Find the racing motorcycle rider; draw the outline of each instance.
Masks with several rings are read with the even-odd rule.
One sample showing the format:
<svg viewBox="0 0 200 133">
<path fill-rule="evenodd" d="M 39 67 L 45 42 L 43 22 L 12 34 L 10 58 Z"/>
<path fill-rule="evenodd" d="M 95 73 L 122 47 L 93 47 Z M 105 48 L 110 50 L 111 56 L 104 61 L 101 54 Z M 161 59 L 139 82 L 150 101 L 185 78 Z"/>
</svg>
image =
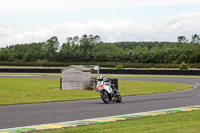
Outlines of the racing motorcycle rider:
<svg viewBox="0 0 200 133">
<path fill-rule="evenodd" d="M 112 87 L 110 86 L 109 86 L 105 83 L 110 81 L 109 80 L 109 79 L 103 77 L 103 75 L 99 75 L 97 78 L 97 84 L 96 88 L 100 91 L 104 89 L 110 94 L 112 95 L 110 96 L 112 96 L 117 93 L 117 89 L 116 91 L 115 87 L 110 88 Z"/>
</svg>

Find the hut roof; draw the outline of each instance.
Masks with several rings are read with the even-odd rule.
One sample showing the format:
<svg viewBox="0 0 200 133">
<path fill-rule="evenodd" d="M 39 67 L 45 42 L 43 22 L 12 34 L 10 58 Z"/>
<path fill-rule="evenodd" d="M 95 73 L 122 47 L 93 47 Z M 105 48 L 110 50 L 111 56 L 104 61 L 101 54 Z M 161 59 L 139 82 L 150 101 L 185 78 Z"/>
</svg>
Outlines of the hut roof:
<svg viewBox="0 0 200 133">
<path fill-rule="evenodd" d="M 90 72 L 91 70 L 90 69 L 85 67 L 86 66 L 80 65 L 72 65 L 70 66 L 65 68 L 60 71 L 64 71 L 70 68 L 74 68 L 80 71 L 85 72 Z"/>
</svg>

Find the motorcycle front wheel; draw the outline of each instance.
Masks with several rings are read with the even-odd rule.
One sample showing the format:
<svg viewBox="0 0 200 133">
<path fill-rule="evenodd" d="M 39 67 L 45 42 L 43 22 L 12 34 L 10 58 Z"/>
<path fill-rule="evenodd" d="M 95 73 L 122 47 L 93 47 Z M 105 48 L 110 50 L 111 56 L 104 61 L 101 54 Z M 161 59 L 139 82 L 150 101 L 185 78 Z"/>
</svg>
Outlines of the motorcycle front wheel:
<svg viewBox="0 0 200 133">
<path fill-rule="evenodd" d="M 103 90 L 100 94 L 101 94 L 101 98 L 104 102 L 105 103 L 110 103 L 111 101 L 111 97 L 109 93 L 107 91 Z"/>
</svg>

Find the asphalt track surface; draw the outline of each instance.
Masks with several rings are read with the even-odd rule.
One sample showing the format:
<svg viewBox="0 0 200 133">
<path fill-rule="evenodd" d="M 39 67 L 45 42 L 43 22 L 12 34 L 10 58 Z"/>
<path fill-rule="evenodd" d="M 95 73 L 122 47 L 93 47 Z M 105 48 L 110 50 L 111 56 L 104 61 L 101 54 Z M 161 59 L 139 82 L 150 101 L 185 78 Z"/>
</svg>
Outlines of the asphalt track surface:
<svg viewBox="0 0 200 133">
<path fill-rule="evenodd" d="M 123 97 L 123 102 L 118 104 L 114 103 L 108 104 L 104 104 L 101 99 L 87 100 L 72 101 L 60 102 L 44 103 L 28 104 L 18 105 L 0 106 L 0 129 L 17 127 L 34 125 L 52 123 L 70 121 L 102 117 L 135 113 L 150 111 L 165 109 L 180 107 L 196 105 L 200 105 L 200 79 L 188 79 L 182 78 L 184 79 L 170 78 L 117 78 L 120 80 L 142 81 L 163 82 L 172 82 L 188 84 L 196 86 L 195 88 L 183 91 L 174 92 L 148 95 L 132 96 Z M 44 78 L 39 76 L 0 76 L 0 77 L 25 78 Z M 46 78 L 60 78 L 58 77 L 43 77 Z"/>
</svg>

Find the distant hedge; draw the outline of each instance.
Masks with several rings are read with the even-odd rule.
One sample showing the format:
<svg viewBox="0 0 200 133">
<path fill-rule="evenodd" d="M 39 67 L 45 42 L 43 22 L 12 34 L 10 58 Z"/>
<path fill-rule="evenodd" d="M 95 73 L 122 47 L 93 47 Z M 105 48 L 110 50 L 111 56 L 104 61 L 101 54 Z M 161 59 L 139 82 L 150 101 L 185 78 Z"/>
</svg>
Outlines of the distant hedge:
<svg viewBox="0 0 200 133">
<path fill-rule="evenodd" d="M 158 68 L 179 68 L 180 64 L 162 64 L 144 63 L 130 63 L 112 62 L 29 62 L 13 61 L 14 62 L 8 61 L 0 61 L 0 65 L 3 66 L 30 66 L 47 67 L 66 67 L 72 65 L 99 65 L 101 67 L 109 67 L 114 68 L 118 65 L 123 65 L 124 68 L 153 68 L 151 69 Z M 200 68 L 200 63 L 196 63 L 194 64 L 186 64 L 191 68 Z"/>
</svg>

